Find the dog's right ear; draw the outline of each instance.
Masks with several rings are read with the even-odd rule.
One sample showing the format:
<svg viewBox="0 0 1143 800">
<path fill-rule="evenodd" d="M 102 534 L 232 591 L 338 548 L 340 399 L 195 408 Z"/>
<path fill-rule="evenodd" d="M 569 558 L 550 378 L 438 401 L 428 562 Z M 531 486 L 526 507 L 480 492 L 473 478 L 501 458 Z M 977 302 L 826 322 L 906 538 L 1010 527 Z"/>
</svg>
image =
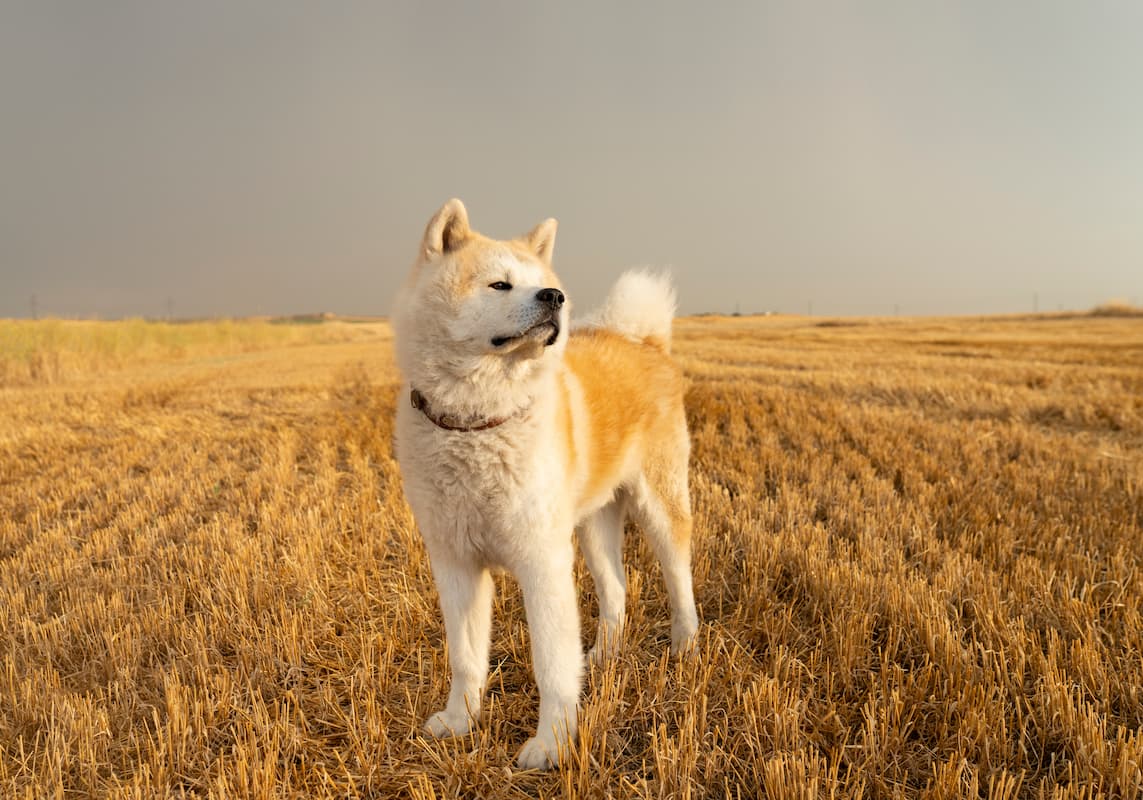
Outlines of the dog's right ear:
<svg viewBox="0 0 1143 800">
<path fill-rule="evenodd" d="M 459 247 L 470 235 L 467 212 L 464 205 L 459 199 L 453 198 L 446 202 L 431 219 L 426 228 L 422 244 L 422 256 L 428 258 L 448 253 Z"/>
</svg>

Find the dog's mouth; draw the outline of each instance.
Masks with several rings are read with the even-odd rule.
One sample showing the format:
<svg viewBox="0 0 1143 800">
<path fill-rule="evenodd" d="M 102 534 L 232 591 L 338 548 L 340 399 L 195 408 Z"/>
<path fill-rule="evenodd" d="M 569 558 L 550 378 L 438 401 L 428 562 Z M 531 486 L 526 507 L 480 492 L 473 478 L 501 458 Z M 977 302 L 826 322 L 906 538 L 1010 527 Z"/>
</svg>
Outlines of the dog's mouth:
<svg viewBox="0 0 1143 800">
<path fill-rule="evenodd" d="M 501 348 L 511 343 L 527 341 L 542 341 L 544 347 L 550 346 L 557 341 L 560 331 L 558 320 L 547 319 L 539 322 L 519 333 L 507 336 L 500 336 L 492 338 L 491 343 L 494 347 Z"/>
</svg>

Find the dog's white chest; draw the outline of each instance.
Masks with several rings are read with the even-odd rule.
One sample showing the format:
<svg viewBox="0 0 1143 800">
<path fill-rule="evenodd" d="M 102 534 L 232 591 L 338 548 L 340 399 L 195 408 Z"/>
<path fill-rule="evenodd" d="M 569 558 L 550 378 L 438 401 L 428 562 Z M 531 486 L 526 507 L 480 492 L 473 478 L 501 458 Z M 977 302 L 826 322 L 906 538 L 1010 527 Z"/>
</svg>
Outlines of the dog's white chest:
<svg viewBox="0 0 1143 800">
<path fill-rule="evenodd" d="M 502 432 L 460 433 L 440 433 L 417 431 L 413 420 L 406 420 L 399 437 L 406 492 L 429 548 L 447 548 L 457 555 L 503 566 L 509 565 L 517 554 L 535 544 L 537 531 L 552 527 L 553 516 L 564 511 L 556 500 L 561 469 L 548 452 L 546 437 L 537 434 L 534 426 L 518 426 Z"/>
</svg>

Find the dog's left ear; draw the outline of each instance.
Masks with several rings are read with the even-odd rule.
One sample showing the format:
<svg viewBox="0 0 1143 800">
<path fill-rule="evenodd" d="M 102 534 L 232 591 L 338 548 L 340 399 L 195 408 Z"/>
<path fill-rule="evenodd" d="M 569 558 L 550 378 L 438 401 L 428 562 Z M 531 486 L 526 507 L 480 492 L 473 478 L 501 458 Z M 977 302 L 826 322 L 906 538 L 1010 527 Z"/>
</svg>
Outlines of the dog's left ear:
<svg viewBox="0 0 1143 800">
<path fill-rule="evenodd" d="M 544 262 L 550 265 L 558 223 L 556 219 L 550 218 L 539 224 L 523 237 L 524 241 L 529 247 Z"/>
</svg>

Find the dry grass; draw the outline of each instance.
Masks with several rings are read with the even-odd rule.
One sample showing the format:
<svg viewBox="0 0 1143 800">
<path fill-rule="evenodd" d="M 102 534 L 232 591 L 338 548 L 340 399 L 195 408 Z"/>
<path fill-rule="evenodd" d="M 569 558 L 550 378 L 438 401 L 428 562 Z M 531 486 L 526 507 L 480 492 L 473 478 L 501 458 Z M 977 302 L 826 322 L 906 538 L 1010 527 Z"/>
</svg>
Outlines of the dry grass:
<svg viewBox="0 0 1143 800">
<path fill-rule="evenodd" d="M 8 797 L 532 797 L 1140 797 L 1143 723 L 1143 492 L 1143 320 L 1127 318 L 991 321 L 820 321 L 775 318 L 680 321 L 676 349 L 691 378 L 697 596 L 705 623 L 693 658 L 669 660 L 666 600 L 653 560 L 637 536 L 629 542 L 629 638 L 622 658 L 587 681 L 583 731 L 570 766 L 549 774 L 515 772 L 511 758 L 535 724 L 536 703 L 520 600 L 510 581 L 499 578 L 489 706 L 477 733 L 456 741 L 427 741 L 417 728 L 447 691 L 442 629 L 425 555 L 402 497 L 389 442 L 397 386 L 385 329 L 373 325 L 374 341 L 275 348 L 217 358 L 189 350 L 177 361 L 161 359 L 0 389 L 0 795 Z M 595 619 L 589 581 L 580 568 L 586 638 Z"/>
<path fill-rule="evenodd" d="M 280 324 L 267 319 L 252 321 L 219 320 L 170 323 L 134 319 L 117 322 L 49 319 L 38 321 L 0 319 L 0 387 L 59 381 L 97 371 L 114 371 L 146 363 L 180 360 L 191 357 L 222 356 L 288 345 L 361 340 L 376 331 L 376 327 L 351 325 L 340 321 L 324 321 L 321 317 L 301 320 L 312 324 Z"/>
</svg>

